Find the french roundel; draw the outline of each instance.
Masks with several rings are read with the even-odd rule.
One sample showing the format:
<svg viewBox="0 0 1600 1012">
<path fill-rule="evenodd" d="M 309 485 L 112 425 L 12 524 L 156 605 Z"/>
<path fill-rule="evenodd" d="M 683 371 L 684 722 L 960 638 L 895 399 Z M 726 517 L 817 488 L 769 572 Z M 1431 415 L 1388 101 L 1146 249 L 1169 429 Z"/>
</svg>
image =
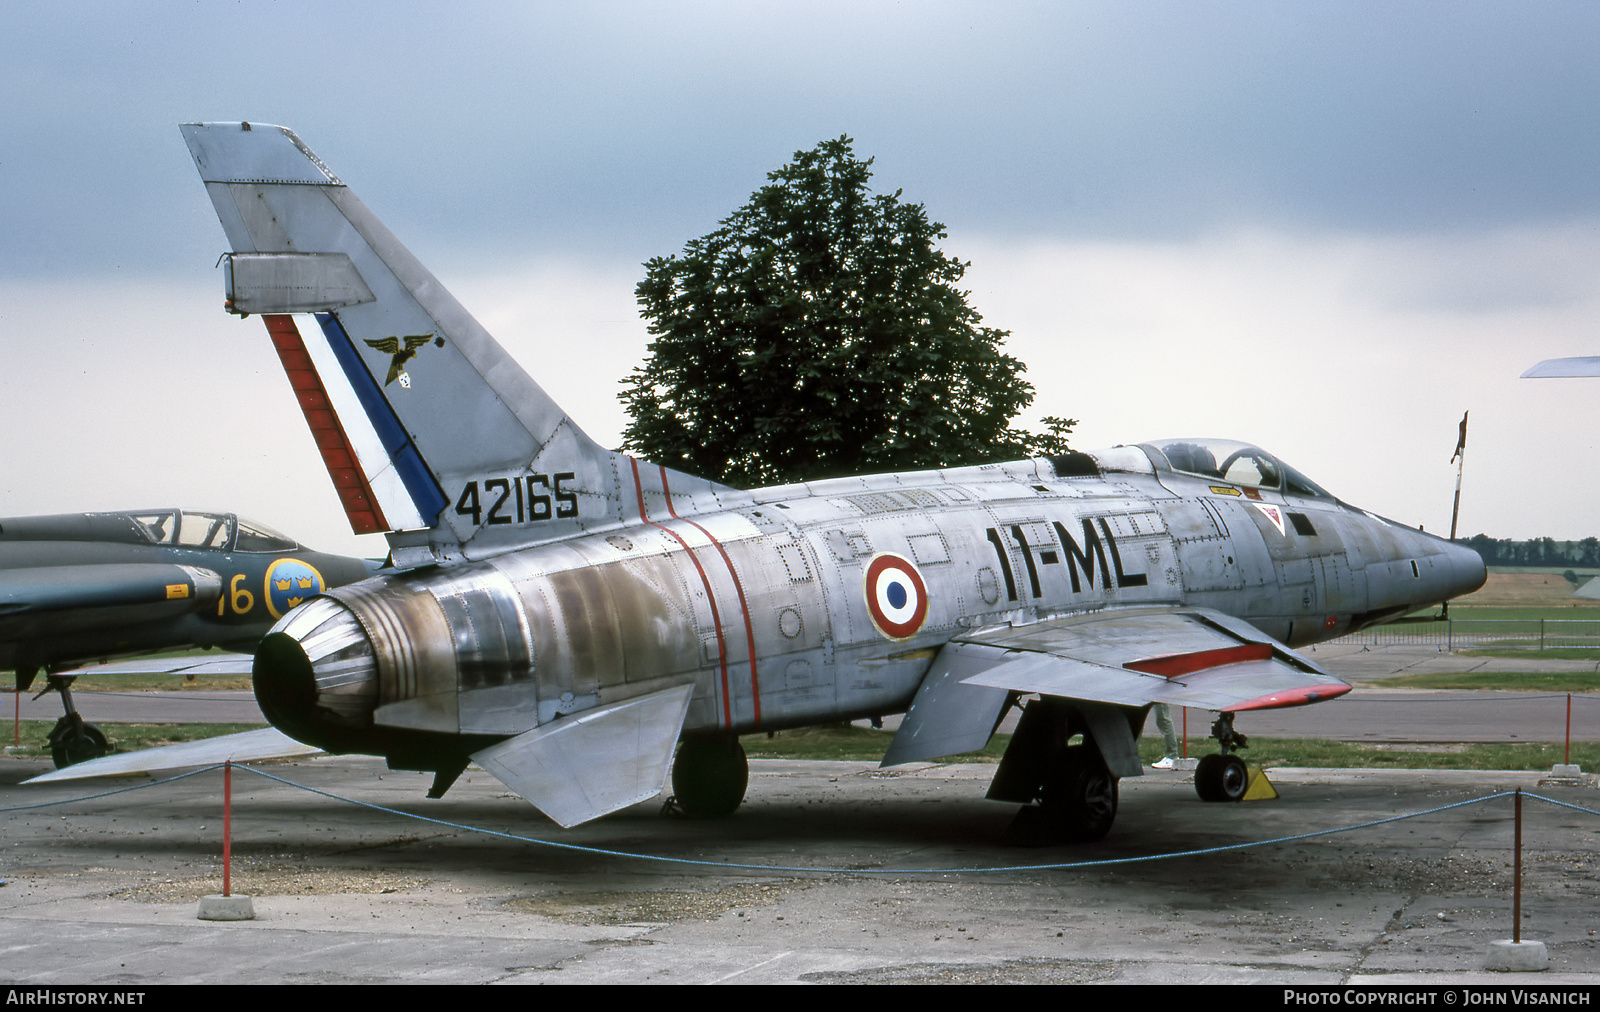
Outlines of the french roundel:
<svg viewBox="0 0 1600 1012">
<path fill-rule="evenodd" d="M 929 606 L 926 586 L 920 574 L 911 561 L 896 555 L 886 553 L 875 556 L 866 569 L 864 592 L 869 613 L 876 628 L 885 636 L 893 640 L 906 640 L 918 632 L 926 620 Z"/>
</svg>

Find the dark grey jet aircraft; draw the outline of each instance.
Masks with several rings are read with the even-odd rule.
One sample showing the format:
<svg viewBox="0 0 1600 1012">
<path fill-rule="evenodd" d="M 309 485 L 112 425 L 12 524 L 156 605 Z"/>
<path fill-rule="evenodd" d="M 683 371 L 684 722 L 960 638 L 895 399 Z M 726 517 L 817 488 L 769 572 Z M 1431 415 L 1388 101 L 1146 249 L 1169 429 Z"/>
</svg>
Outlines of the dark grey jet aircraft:
<svg viewBox="0 0 1600 1012">
<path fill-rule="evenodd" d="M 1225 440 L 1177 439 L 1001 464 L 845 478 L 745 491 L 719 485 L 597 446 L 292 132 L 266 124 L 212 123 L 181 128 L 227 235 L 226 308 L 262 317 L 334 472 L 349 480 L 351 524 L 388 532 L 394 572 L 320 594 L 286 615 L 264 639 L 253 666 L 257 699 L 275 727 L 328 752 L 380 754 L 395 768 L 435 771 L 435 797 L 474 761 L 562 825 L 575 825 L 657 795 L 670 773 L 676 803 L 690 815 L 727 815 L 742 801 L 748 772 L 738 734 L 905 712 L 883 763 L 919 761 L 982 747 L 1011 706 L 1024 708 L 988 796 L 1022 805 L 1016 825 L 1023 839 L 1094 839 L 1112 827 L 1120 778 L 1141 774 L 1135 741 L 1154 702 L 1216 710 L 1219 752 L 1202 761 L 1196 786 L 1207 800 L 1237 800 L 1247 787 L 1234 714 L 1330 699 L 1350 688 L 1294 649 L 1475 590 L 1486 576 L 1477 553 L 1346 504 L 1259 447 Z M 303 336 L 297 313 L 316 321 Z"/>
<path fill-rule="evenodd" d="M 324 590 L 368 577 L 376 567 L 362 560 L 311 551 L 275 531 L 231 514 L 172 509 L 0 518 L 0 669 L 15 670 L 17 692 L 27 691 L 41 670 L 46 673 L 48 689 L 60 692 L 65 711 L 49 738 L 57 767 L 103 755 L 107 744 L 104 733 L 81 718 L 72 701 L 68 668 L 98 658 L 186 647 L 215 647 L 252 651 L 270 625 L 303 601 Z"/>
</svg>

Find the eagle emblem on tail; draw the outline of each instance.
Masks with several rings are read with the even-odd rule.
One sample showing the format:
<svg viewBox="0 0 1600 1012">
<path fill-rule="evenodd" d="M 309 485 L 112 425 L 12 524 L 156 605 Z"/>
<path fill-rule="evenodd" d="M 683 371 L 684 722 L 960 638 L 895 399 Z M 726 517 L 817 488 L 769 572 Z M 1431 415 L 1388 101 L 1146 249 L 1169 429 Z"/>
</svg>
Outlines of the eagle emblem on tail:
<svg viewBox="0 0 1600 1012">
<path fill-rule="evenodd" d="M 384 385 L 386 387 L 398 379 L 402 387 L 409 389 L 410 385 L 409 374 L 403 368 L 405 363 L 415 356 L 420 348 L 435 339 L 435 335 L 430 333 L 421 335 L 393 336 L 380 339 L 365 339 L 365 343 L 379 352 L 392 356 L 388 373 Z M 404 344 L 403 350 L 401 344 L 402 340 Z"/>
</svg>

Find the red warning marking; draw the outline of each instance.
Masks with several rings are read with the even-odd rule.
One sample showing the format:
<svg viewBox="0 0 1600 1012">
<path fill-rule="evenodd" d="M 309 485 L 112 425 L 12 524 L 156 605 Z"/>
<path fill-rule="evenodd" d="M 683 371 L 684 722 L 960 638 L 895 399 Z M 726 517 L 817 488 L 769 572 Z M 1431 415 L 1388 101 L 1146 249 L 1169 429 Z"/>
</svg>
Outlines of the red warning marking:
<svg viewBox="0 0 1600 1012">
<path fill-rule="evenodd" d="M 1128 669 L 1159 675 L 1170 679 L 1195 672 L 1224 665 L 1260 660 L 1269 660 L 1272 656 L 1272 646 L 1266 643 L 1247 643 L 1236 646 L 1153 658 L 1131 662 L 1123 666 Z"/>
</svg>

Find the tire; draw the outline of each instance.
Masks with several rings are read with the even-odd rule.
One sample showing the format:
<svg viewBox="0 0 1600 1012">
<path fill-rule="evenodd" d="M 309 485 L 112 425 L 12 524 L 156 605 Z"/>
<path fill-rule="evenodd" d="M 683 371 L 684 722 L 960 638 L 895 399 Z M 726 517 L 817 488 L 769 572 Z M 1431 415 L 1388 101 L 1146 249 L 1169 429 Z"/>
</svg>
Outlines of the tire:
<svg viewBox="0 0 1600 1012">
<path fill-rule="evenodd" d="M 85 723 L 59 737 L 52 745 L 52 757 L 57 770 L 102 756 L 109 752 L 109 742 L 101 730 L 93 724 Z"/>
<path fill-rule="evenodd" d="M 1114 823 L 1118 806 L 1118 783 L 1098 755 L 1069 755 L 1059 773 L 1045 784 L 1041 796 L 1041 806 L 1045 819 L 1056 837 L 1067 842 L 1093 842 L 1105 837 Z M 1074 747 L 1069 753 L 1080 751 Z"/>
<path fill-rule="evenodd" d="M 1242 799 L 1249 785 L 1248 769 L 1240 756 L 1212 754 L 1201 759 L 1196 770 L 1195 785 L 1197 793 L 1201 800 L 1209 802 L 1236 802 Z"/>
<path fill-rule="evenodd" d="M 689 818 L 704 819 L 727 817 L 741 804 L 748 784 L 748 763 L 742 746 L 736 738 L 684 739 L 678 749 L 672 771 L 673 801 Z"/>
</svg>

